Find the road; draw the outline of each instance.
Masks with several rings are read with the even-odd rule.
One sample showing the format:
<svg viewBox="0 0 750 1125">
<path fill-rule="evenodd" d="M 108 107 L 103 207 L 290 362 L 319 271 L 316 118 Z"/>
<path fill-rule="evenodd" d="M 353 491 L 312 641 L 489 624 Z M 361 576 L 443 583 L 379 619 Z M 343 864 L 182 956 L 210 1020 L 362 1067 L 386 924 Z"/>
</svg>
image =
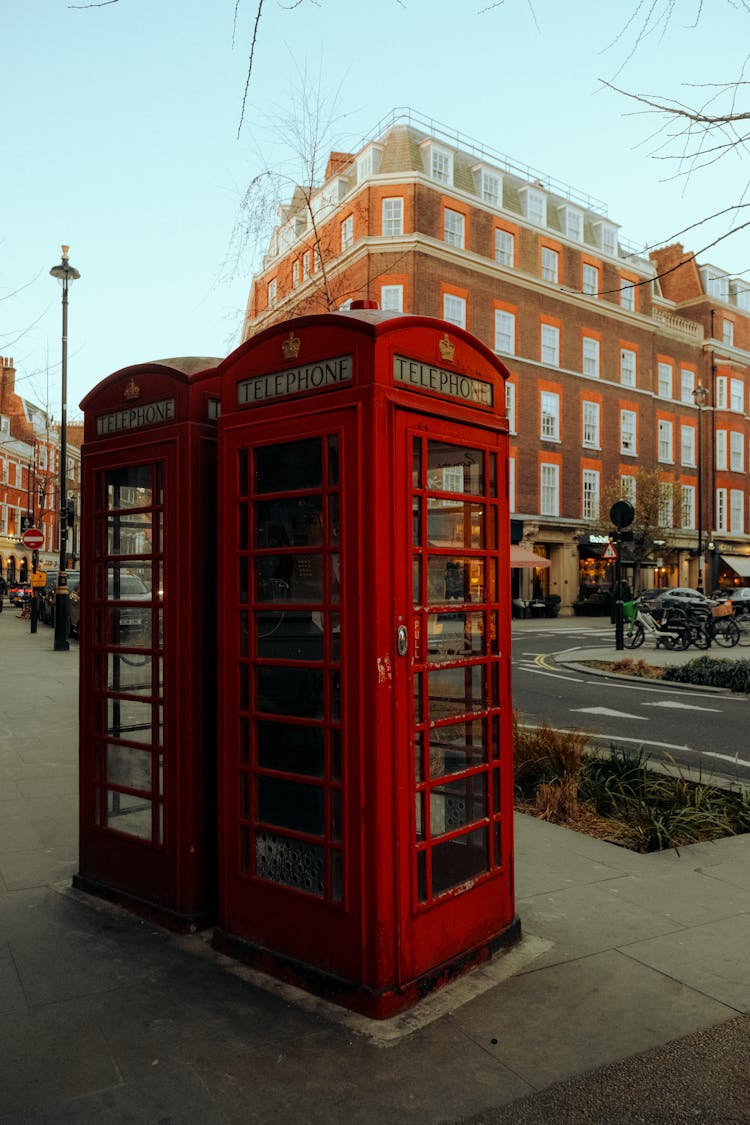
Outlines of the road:
<svg viewBox="0 0 750 1125">
<path fill-rule="evenodd" d="M 591 733 L 593 741 L 644 750 L 655 760 L 667 756 L 682 766 L 700 770 L 703 775 L 750 783 L 750 741 L 747 732 L 750 710 L 747 696 L 691 690 L 635 680 L 615 680 L 556 666 L 551 654 L 596 645 L 597 627 L 569 627 L 546 630 L 541 622 L 538 630 L 518 632 L 513 637 L 513 700 L 522 722 L 535 725 L 545 722 L 559 729 L 581 729 Z"/>
</svg>

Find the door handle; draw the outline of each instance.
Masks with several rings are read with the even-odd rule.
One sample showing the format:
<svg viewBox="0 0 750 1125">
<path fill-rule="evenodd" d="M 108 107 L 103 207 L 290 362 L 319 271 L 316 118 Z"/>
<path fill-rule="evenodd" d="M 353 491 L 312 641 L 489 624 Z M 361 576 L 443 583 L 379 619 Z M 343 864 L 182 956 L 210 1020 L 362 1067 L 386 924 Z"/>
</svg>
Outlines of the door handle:
<svg viewBox="0 0 750 1125">
<path fill-rule="evenodd" d="M 408 634 L 407 627 L 403 624 L 397 627 L 396 642 L 397 654 L 402 657 L 407 655 L 408 649 Z"/>
</svg>

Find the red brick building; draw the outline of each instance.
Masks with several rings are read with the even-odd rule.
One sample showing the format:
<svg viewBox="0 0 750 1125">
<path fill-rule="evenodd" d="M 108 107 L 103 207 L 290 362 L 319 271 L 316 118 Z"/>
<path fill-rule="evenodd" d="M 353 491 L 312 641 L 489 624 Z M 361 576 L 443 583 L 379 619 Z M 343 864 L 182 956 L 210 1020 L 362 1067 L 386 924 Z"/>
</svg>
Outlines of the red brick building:
<svg viewBox="0 0 750 1125">
<path fill-rule="evenodd" d="M 699 262 L 677 245 L 646 258 L 625 245 L 605 204 L 407 111 L 395 113 L 357 153 L 331 153 L 323 184 L 297 188 L 289 205 L 283 207 L 260 273 L 253 280 L 242 339 L 285 317 L 346 306 L 352 298 L 374 298 L 383 308 L 443 318 L 468 329 L 500 355 L 511 371 L 506 401 L 511 430 L 511 504 L 517 536 L 552 565 L 538 572 L 514 576 L 515 592 L 557 595 L 568 613 L 584 587 L 611 584 L 611 565 L 602 561 L 602 494 L 617 479 L 637 505 L 636 480 L 638 468 L 657 469 L 665 491 L 661 522 L 670 535 L 654 543 L 650 565 L 661 585 L 731 585 L 750 580 L 750 538 L 748 534 L 748 362 L 750 358 L 750 285 Z M 695 390 L 707 400 L 696 406 Z"/>
<path fill-rule="evenodd" d="M 22 545 L 21 536 L 26 520 L 31 519 L 33 525 L 42 529 L 45 537 L 44 547 L 39 551 L 39 568 L 56 568 L 59 564 L 59 508 L 60 442 L 59 427 L 46 412 L 16 392 L 16 368 L 12 358 L 0 356 L 0 574 L 8 583 L 28 581 L 32 570 L 32 553 Z M 73 498 L 75 510 L 79 512 L 81 427 L 69 424 L 67 430 L 67 495 Z M 77 565 L 79 533 L 77 525 L 68 534 L 69 562 Z"/>
</svg>

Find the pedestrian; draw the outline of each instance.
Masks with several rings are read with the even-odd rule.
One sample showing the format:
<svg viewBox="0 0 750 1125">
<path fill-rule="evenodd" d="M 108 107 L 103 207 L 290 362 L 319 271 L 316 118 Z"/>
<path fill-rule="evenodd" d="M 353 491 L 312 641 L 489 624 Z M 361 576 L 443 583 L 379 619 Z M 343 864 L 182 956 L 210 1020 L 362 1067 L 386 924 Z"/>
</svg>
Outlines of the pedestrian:
<svg viewBox="0 0 750 1125">
<path fill-rule="evenodd" d="M 2 612 L 4 599 L 8 592 L 8 588 L 7 583 L 0 572 L 0 612 Z"/>
</svg>

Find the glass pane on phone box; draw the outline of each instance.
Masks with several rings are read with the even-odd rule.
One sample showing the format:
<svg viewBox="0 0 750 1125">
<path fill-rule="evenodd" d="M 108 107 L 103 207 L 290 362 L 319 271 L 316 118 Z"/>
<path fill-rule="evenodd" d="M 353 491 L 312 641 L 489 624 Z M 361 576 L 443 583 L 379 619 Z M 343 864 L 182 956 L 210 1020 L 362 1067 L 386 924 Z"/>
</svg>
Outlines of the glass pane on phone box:
<svg viewBox="0 0 750 1125">
<path fill-rule="evenodd" d="M 324 653 L 322 625 L 315 619 L 321 616 L 307 612 L 292 612 L 285 610 L 268 610 L 255 614 L 256 642 L 256 653 L 259 658 L 316 661 L 322 661 Z"/>
<path fill-rule="evenodd" d="M 105 825 L 113 829 L 136 837 L 141 839 L 152 840 L 153 831 L 152 814 L 152 802 L 141 797 L 111 790 L 107 792 L 107 805 L 105 815 Z"/>
<path fill-rule="evenodd" d="M 323 728 L 297 723 L 259 721 L 256 726 L 257 759 L 259 767 L 286 773 L 292 773 L 319 778 L 324 776 L 325 768 L 325 737 Z"/>
<path fill-rule="evenodd" d="M 428 717 L 431 722 L 486 709 L 487 699 L 485 669 L 481 664 L 454 668 L 437 669 L 428 673 L 428 690 L 429 696 Z"/>
<path fill-rule="evenodd" d="M 340 507 L 338 494 L 334 493 L 329 496 L 328 503 L 328 543 L 333 546 L 338 545 L 340 541 Z"/>
<path fill-rule="evenodd" d="M 481 451 L 438 441 L 428 441 L 427 487 L 433 491 L 477 494 L 483 494 L 484 488 L 483 455 Z"/>
<path fill-rule="evenodd" d="M 483 559 L 472 559 L 431 555 L 428 558 L 428 599 L 430 603 L 437 604 L 453 601 L 466 602 L 483 600 L 484 586 L 485 564 Z"/>
<path fill-rule="evenodd" d="M 153 491 L 153 465 L 128 466 L 105 471 L 107 510 L 120 510 L 129 508 L 146 507 L 152 505 Z"/>
<path fill-rule="evenodd" d="M 257 711 L 280 715 L 286 715 L 304 718 L 323 719 L 324 712 L 323 674 L 321 670 L 291 666 L 275 666 L 263 665 L 256 668 L 256 682 L 255 705 Z"/>
<path fill-rule="evenodd" d="M 316 546 L 322 544 L 322 495 L 263 502 L 258 502 L 255 506 L 256 534 L 256 546 L 260 548 L 298 546 Z"/>
<path fill-rule="evenodd" d="M 152 644 L 151 637 L 151 610 L 139 606 L 137 610 L 125 605 L 119 605 L 114 607 L 108 607 L 104 618 L 105 638 L 105 643 L 120 646 L 126 646 L 131 648 L 150 649 Z M 145 661 L 146 656 L 139 656 L 130 658 Z"/>
<path fill-rule="evenodd" d="M 329 486 L 336 486 L 339 482 L 339 439 L 338 435 L 334 434 L 328 436 L 327 442 L 328 462 L 328 482 Z"/>
<path fill-rule="evenodd" d="M 152 775 L 153 755 L 149 752 L 127 747 L 108 744 L 106 748 L 105 779 L 109 783 L 143 791 L 149 793 L 152 789 Z"/>
<path fill-rule="evenodd" d="M 487 829 L 481 829 L 435 845 L 432 851 L 432 895 L 436 896 L 471 880 L 488 869 L 489 859 L 489 843 Z"/>
<path fill-rule="evenodd" d="M 428 645 L 428 658 L 430 662 L 481 655 L 484 650 L 484 614 L 479 613 L 449 613 L 431 614 L 427 615 Z"/>
<path fill-rule="evenodd" d="M 434 778 L 462 771 L 485 763 L 487 759 L 486 734 L 486 720 L 472 720 L 467 722 L 431 728 L 429 735 L 429 765 L 430 777 Z"/>
<path fill-rule="evenodd" d="M 136 513 L 125 516 L 112 516 L 108 517 L 107 536 L 107 554 L 114 555 L 147 555 L 152 553 L 154 549 L 154 518 L 151 512 Z"/>
<path fill-rule="evenodd" d="M 107 701 L 107 734 L 113 737 L 135 742 L 152 743 L 152 725 L 155 713 L 150 701 L 137 701 L 110 697 Z"/>
<path fill-rule="evenodd" d="M 270 446 L 257 446 L 254 451 L 255 489 L 258 494 L 276 492 L 299 491 L 322 486 L 322 445 L 320 437 Z"/>
<path fill-rule="evenodd" d="M 260 776 L 257 780 L 258 804 L 258 819 L 262 822 L 272 825 L 322 837 L 325 832 L 325 794 L 323 788 L 268 776 Z"/>
<path fill-rule="evenodd" d="M 480 505 L 434 498 L 428 505 L 428 541 L 431 546 L 454 548 L 466 547 L 472 549 L 478 549 L 484 547 L 484 507 Z"/>
<path fill-rule="evenodd" d="M 145 654 L 122 654 L 109 652 L 107 656 L 107 690 L 148 696 L 161 694 L 163 686 L 163 663 L 161 658 L 154 658 Z M 156 673 L 156 682 L 152 681 L 154 669 Z"/>
<path fill-rule="evenodd" d="M 485 774 L 473 774 L 453 782 L 448 782 L 430 790 L 430 829 L 433 836 L 443 835 L 466 826 L 487 816 L 487 791 Z"/>
</svg>

